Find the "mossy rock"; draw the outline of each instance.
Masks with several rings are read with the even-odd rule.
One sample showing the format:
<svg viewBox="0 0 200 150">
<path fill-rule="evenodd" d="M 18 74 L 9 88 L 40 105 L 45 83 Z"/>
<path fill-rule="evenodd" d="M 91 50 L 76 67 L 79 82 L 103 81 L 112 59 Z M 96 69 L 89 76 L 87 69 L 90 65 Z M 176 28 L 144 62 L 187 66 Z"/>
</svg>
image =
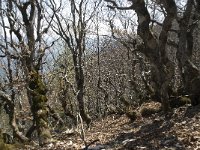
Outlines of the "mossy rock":
<svg viewBox="0 0 200 150">
<path fill-rule="evenodd" d="M 179 97 L 170 101 L 170 107 L 173 108 L 177 108 L 183 106 L 187 104 L 191 104 L 191 99 L 189 97 L 183 96 L 181 97 Z"/>
<path fill-rule="evenodd" d="M 161 107 L 161 103 L 155 102 L 148 102 L 150 103 L 145 103 L 141 106 L 140 111 L 142 117 L 148 117 L 152 116 L 152 115 L 157 113 L 161 111 L 162 110 Z"/>
</svg>

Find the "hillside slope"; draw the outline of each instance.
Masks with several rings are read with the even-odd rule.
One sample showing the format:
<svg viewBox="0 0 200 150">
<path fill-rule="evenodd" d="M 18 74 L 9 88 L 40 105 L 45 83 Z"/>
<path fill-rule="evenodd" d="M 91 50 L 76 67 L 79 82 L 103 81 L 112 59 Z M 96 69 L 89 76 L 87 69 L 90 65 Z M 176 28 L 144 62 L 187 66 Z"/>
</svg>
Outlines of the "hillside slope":
<svg viewBox="0 0 200 150">
<path fill-rule="evenodd" d="M 124 116 L 111 115 L 103 119 L 94 121 L 89 131 L 85 129 L 85 142 L 89 143 L 96 140 L 93 145 L 90 145 L 88 149 L 93 150 L 103 149 L 110 150 L 114 149 L 123 150 L 159 150 L 196 150 L 200 150 L 200 106 L 194 107 L 189 106 L 185 106 L 173 110 L 173 112 L 167 115 L 161 114 L 155 114 L 148 118 L 144 118 L 140 117 L 134 122 L 130 123 L 128 117 Z M 86 147 L 78 132 L 72 132 L 69 130 L 55 135 L 54 138 L 58 140 L 53 144 L 47 146 L 49 147 L 40 148 L 36 145 L 32 146 L 28 145 L 27 144 L 25 149 L 55 149 L 59 150 L 76 149 L 82 149 Z"/>
</svg>

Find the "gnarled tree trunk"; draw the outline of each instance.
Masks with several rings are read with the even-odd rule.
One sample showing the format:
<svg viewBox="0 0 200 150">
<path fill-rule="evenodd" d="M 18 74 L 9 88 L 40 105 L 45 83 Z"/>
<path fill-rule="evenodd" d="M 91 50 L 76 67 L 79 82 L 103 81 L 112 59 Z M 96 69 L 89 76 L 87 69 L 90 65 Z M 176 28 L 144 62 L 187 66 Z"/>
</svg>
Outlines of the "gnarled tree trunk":
<svg viewBox="0 0 200 150">
<path fill-rule="evenodd" d="M 133 8 L 136 12 L 138 16 L 138 33 L 143 40 L 144 42 L 145 48 L 143 48 L 142 52 L 150 59 L 153 65 L 154 73 L 154 77 L 157 81 L 156 80 L 156 85 L 158 93 L 160 96 L 162 104 L 163 109 L 165 112 L 169 110 L 169 105 L 168 98 L 169 100 L 168 92 L 169 84 L 171 79 L 173 75 L 173 69 L 174 71 L 173 65 L 168 58 L 166 54 L 166 45 L 167 41 L 168 33 L 171 28 L 172 24 L 172 22 L 176 16 L 176 5 L 174 1 L 172 0 L 168 1 L 166 0 L 162 2 L 164 7 L 165 7 L 167 14 L 167 15 L 164 20 L 163 23 L 162 29 L 158 39 L 155 38 L 151 32 L 149 27 L 150 21 L 150 16 L 144 1 L 134 1 L 132 6 Z"/>
<path fill-rule="evenodd" d="M 137 33 L 142 39 L 144 43 L 138 47 L 138 50 L 148 57 L 153 65 L 152 66 L 154 72 L 153 74 L 155 79 L 156 90 L 160 97 L 162 102 L 162 106 L 164 111 L 167 112 L 169 108 L 169 103 L 168 101 L 169 97 L 168 95 L 169 83 L 173 75 L 173 70 L 174 70 L 172 62 L 170 62 L 166 53 L 166 48 L 168 33 L 171 28 L 172 24 L 172 22 L 175 18 L 177 13 L 177 8 L 175 3 L 174 0 L 166 0 L 160 1 L 165 9 L 167 14 L 166 15 L 164 19 L 161 32 L 158 39 L 153 35 L 150 29 L 150 22 L 151 20 L 149 12 L 145 4 L 145 0 L 130 0 L 132 3 L 132 5 L 128 7 L 118 7 L 118 5 L 113 1 L 109 0 L 105 0 L 105 1 L 110 2 L 114 5 L 109 7 L 111 8 L 115 8 L 123 10 L 134 10 L 136 13 L 138 17 L 138 26 Z"/>
<path fill-rule="evenodd" d="M 47 28 L 45 32 L 41 31 L 41 26 L 42 16 L 41 12 L 43 7 L 41 2 L 40 4 L 37 0 L 19 1 L 11 0 L 7 0 L 7 17 L 9 22 L 11 38 L 12 38 L 12 35 L 15 35 L 17 39 L 12 39 L 11 42 L 18 41 L 14 44 L 12 43 L 11 45 L 13 48 L 18 50 L 20 55 L 19 59 L 21 62 L 25 77 L 26 77 L 25 81 L 27 86 L 27 92 L 31 109 L 33 116 L 33 122 L 36 123 L 36 128 L 38 133 L 39 139 L 39 144 L 44 145 L 51 142 L 51 136 L 50 131 L 48 125 L 48 119 L 47 121 L 48 116 L 47 99 L 46 94 L 47 90 L 41 77 L 39 73 L 42 63 L 42 59 L 44 55 L 46 46 L 44 49 L 40 48 L 44 45 L 41 41 L 41 36 L 49 29 Z M 21 17 L 13 20 L 13 9 L 22 16 Z"/>
<path fill-rule="evenodd" d="M 40 145 L 44 145 L 51 142 L 51 136 L 50 131 L 48 125 L 48 114 L 47 99 L 46 95 L 47 89 L 42 80 L 41 77 L 37 71 L 33 70 L 34 71 L 30 72 L 30 78 L 28 84 L 29 88 L 28 93 L 29 93 L 29 97 L 31 100 L 31 109 L 33 116 L 33 122 L 36 122 L 36 127 L 39 137 L 39 141 Z"/>
</svg>

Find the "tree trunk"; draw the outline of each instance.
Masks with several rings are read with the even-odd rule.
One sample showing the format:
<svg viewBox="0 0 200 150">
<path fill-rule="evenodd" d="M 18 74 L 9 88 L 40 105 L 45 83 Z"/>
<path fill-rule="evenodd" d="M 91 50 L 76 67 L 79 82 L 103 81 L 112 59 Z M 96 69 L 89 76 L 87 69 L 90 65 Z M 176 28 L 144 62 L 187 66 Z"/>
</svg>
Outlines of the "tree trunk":
<svg viewBox="0 0 200 150">
<path fill-rule="evenodd" d="M 48 109 L 46 105 L 47 100 L 46 93 L 46 88 L 39 74 L 39 70 L 42 65 L 42 59 L 44 55 L 45 51 L 44 43 L 41 40 L 42 34 L 43 36 L 41 23 L 43 18 L 41 13 L 42 7 L 42 3 L 40 3 L 36 0 L 22 1 L 7 0 L 9 1 L 5 1 L 6 5 L 5 13 L 10 27 L 10 34 L 11 42 L 10 46 L 14 49 L 18 51 L 19 59 L 21 62 L 25 77 L 26 77 L 27 92 L 31 109 L 33 116 L 33 122 L 36 122 L 37 130 L 38 132 L 40 145 L 43 145 L 51 141 L 51 135 L 48 127 L 48 123 L 47 118 Z M 15 13 L 22 16 L 16 20 L 17 16 L 9 15 Z M 12 122 L 13 126 L 15 126 L 16 122 Z M 15 35 L 13 39 L 12 35 Z M 13 12 L 13 7 L 15 9 Z M 46 32 L 49 29 L 47 28 Z M 12 42 L 15 41 L 15 44 Z"/>
<path fill-rule="evenodd" d="M 144 0 L 131 0 L 129 1 L 133 4 L 128 7 L 120 7 L 115 3 L 116 2 L 111 0 L 107 0 L 105 1 L 109 2 L 114 6 L 110 6 L 111 9 L 118 8 L 116 9 L 127 10 L 131 9 L 136 12 L 138 19 L 138 23 L 137 34 L 142 38 L 143 42 L 141 45 L 138 45 L 138 51 L 142 52 L 146 57 L 148 57 L 151 62 L 155 72 L 154 73 L 155 76 L 152 78 L 155 78 L 156 91 L 159 95 L 161 99 L 164 112 L 168 111 L 169 107 L 169 103 L 168 101 L 169 97 L 168 95 L 169 83 L 172 77 L 173 68 L 172 64 L 168 58 L 166 51 L 166 47 L 168 35 L 168 33 L 171 28 L 173 20 L 175 19 L 177 14 L 177 10 L 176 3 L 172 0 L 164 0 L 157 2 L 162 5 L 166 12 L 166 14 L 164 20 L 162 24 L 162 29 L 159 38 L 155 37 L 152 33 L 150 27 L 151 18 L 145 2 Z"/>
<path fill-rule="evenodd" d="M 196 20 L 192 20 L 194 17 L 195 19 L 198 13 L 199 15 L 199 10 L 197 9 L 199 6 L 196 9 L 195 11 L 194 6 L 194 2 L 192 1 L 188 1 L 186 7 L 186 9 L 183 15 L 183 16 L 178 23 L 179 23 L 180 32 L 179 35 L 179 40 L 177 52 L 176 56 L 178 61 L 180 71 L 182 78 L 183 87 L 184 91 L 185 94 L 189 94 L 191 99 L 192 105 L 195 105 L 200 104 L 199 94 L 200 92 L 200 79 L 199 81 L 200 74 L 200 70 L 191 62 L 193 51 L 193 32 L 195 28 L 195 24 L 194 27 L 190 27 L 191 21 L 191 19 L 194 23 Z"/>
<path fill-rule="evenodd" d="M 84 75 L 82 63 L 82 53 L 80 49 L 79 51 L 80 53 L 78 57 L 76 54 L 73 54 L 73 59 L 75 70 L 75 77 L 77 88 L 77 97 L 78 105 L 81 117 L 82 117 L 83 121 L 85 121 L 88 127 L 91 122 L 91 120 L 90 116 L 86 113 L 84 99 Z M 78 62 L 77 63 L 77 58 L 80 61 Z"/>
<path fill-rule="evenodd" d="M 141 38 L 143 39 L 145 47 L 142 48 L 141 51 L 143 53 L 149 58 L 153 65 L 154 71 L 154 75 L 156 87 L 161 99 L 163 109 L 166 113 L 169 109 L 169 104 L 168 100 L 169 98 L 168 93 L 169 83 L 173 75 L 173 65 L 167 57 L 166 50 L 166 45 L 167 41 L 168 33 L 171 28 L 172 22 L 174 19 L 176 15 L 176 7 L 175 2 L 172 0 L 170 1 L 166 1 L 162 2 L 167 12 L 167 15 L 164 20 L 162 29 L 158 39 L 156 39 L 151 32 L 149 27 L 150 21 L 150 16 L 144 1 L 138 1 L 134 3 L 134 9 L 136 12 L 138 16 L 138 31 L 137 31 Z"/>
<path fill-rule="evenodd" d="M 186 7 L 186 9 L 184 13 L 183 18 L 180 19 L 179 24 L 179 31 L 180 29 L 179 38 L 178 36 L 179 40 L 178 47 L 176 55 L 178 61 L 178 65 L 180 70 L 181 78 L 182 76 L 183 87 L 185 92 L 189 92 L 189 82 L 191 81 L 190 77 L 187 76 L 187 74 L 189 75 L 190 73 L 188 72 L 191 67 L 192 67 L 189 62 L 188 64 L 187 62 L 191 57 L 192 53 L 193 45 L 192 41 L 190 39 L 190 44 L 187 44 L 187 40 L 189 40 L 187 34 L 189 35 L 189 32 L 192 32 L 188 30 L 193 4 L 193 2 L 192 1 L 188 1 Z M 184 69 L 184 65 L 187 69 L 185 71 Z M 187 68 L 188 66 L 189 68 Z"/>
<path fill-rule="evenodd" d="M 34 70 L 31 73 L 30 71 L 29 89 L 30 87 L 29 92 L 28 90 L 31 100 L 31 109 L 33 116 L 33 123 L 34 121 L 36 122 L 36 126 L 39 138 L 39 144 L 42 146 L 51 142 L 51 136 L 50 131 L 48 125 L 48 108 L 46 102 L 47 104 L 47 99 L 46 95 L 47 89 L 43 82 L 39 73 Z"/>
<path fill-rule="evenodd" d="M 70 85 L 69 87 L 69 82 L 67 82 L 66 78 L 63 79 L 62 77 L 59 82 L 60 82 L 60 87 L 61 91 L 59 93 L 59 99 L 61 103 L 63 110 L 65 114 L 65 116 L 66 116 L 70 117 L 73 121 L 74 125 L 78 124 L 77 123 L 76 121 L 77 121 L 76 117 L 73 114 L 73 107 L 71 101 L 68 99 L 70 99 L 69 92 Z M 70 111 L 69 108 L 67 106 L 67 100 L 68 100 L 70 101 L 71 109 Z M 66 72 L 65 70 L 65 74 L 62 74 L 62 76 L 65 76 Z"/>
<path fill-rule="evenodd" d="M 91 119 L 89 115 L 86 113 L 84 101 L 84 75 L 82 71 L 81 70 L 82 74 L 81 72 L 80 77 L 77 81 L 77 91 L 78 89 L 77 99 L 79 104 L 79 108 L 80 114 L 82 118 L 86 123 L 89 127 L 90 122 L 91 124 Z"/>
</svg>

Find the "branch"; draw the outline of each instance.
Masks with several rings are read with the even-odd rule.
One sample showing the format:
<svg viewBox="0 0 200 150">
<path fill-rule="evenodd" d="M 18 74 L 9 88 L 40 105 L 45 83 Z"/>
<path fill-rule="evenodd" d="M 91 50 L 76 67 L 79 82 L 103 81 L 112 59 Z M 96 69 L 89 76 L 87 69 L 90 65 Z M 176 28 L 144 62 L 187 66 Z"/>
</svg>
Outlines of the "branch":
<svg viewBox="0 0 200 150">
<path fill-rule="evenodd" d="M 87 145 L 87 143 L 85 139 L 85 133 L 83 124 L 83 120 L 79 112 L 77 115 L 77 124 L 80 120 L 80 130 L 81 130 L 79 134 L 80 134 L 80 137 L 83 141 L 86 147 Z M 77 132 L 78 130 L 78 124 L 77 126 Z"/>
<path fill-rule="evenodd" d="M 18 38 L 19 42 L 22 42 L 22 35 L 20 33 L 20 29 L 16 29 L 18 30 L 14 29 L 14 26 L 13 29 L 11 27 L 11 33 L 13 31 L 17 38 Z"/>
<path fill-rule="evenodd" d="M 0 90 L 0 98 L 5 102 L 9 104 L 13 104 L 13 103 L 10 96 L 4 92 Z"/>
<path fill-rule="evenodd" d="M 112 3 L 113 6 L 118 7 L 118 6 L 115 1 L 111 0 L 104 0 L 104 1 Z"/>
<path fill-rule="evenodd" d="M 107 5 L 107 7 L 111 9 L 116 9 L 114 8 L 121 10 L 128 10 L 133 9 L 133 5 L 132 5 L 128 7 L 122 7 L 118 6 L 116 2 L 112 0 L 103 0 L 105 1 L 112 4 L 113 5 Z"/>
<path fill-rule="evenodd" d="M 71 82 L 67 79 L 67 74 L 63 77 L 67 84 L 68 83 L 69 84 L 73 91 L 73 93 L 75 96 L 77 92 L 76 92 L 75 88 Z"/>
<path fill-rule="evenodd" d="M 37 37 L 36 42 L 41 40 L 42 35 L 48 32 L 48 31 L 51 26 L 53 20 L 55 16 L 55 13 L 57 13 L 57 10 L 60 9 L 60 5 L 59 8 L 56 10 L 54 10 L 52 15 L 50 21 L 42 14 L 42 6 L 39 5 L 42 5 L 38 3 L 40 2 L 36 1 L 36 5 L 38 10 L 38 16 L 37 31 Z M 48 24 L 46 28 L 44 28 L 40 33 L 41 25 L 41 21 L 43 18 L 44 16 Z"/>
<path fill-rule="evenodd" d="M 165 47 L 167 43 L 168 35 L 168 33 L 170 30 L 171 29 L 173 20 L 176 18 L 177 14 L 177 7 L 175 2 L 173 1 L 175 0 L 164 0 L 166 1 L 162 1 L 162 3 L 167 13 L 167 15 L 164 20 L 163 23 L 162 29 L 160 34 L 159 37 L 159 45 L 161 54 L 161 58 L 164 60 L 167 59 L 167 56 Z"/>
<path fill-rule="evenodd" d="M 16 4 L 21 13 L 23 18 L 23 22 L 26 24 L 29 24 L 29 21 L 28 16 L 26 11 L 28 6 L 32 3 L 29 2 L 26 2 L 25 4 L 24 2 L 22 6 L 17 4 L 16 2 Z"/>
<path fill-rule="evenodd" d="M 11 54 L 10 53 L 9 51 L 5 51 L 7 52 L 2 52 L 5 54 L 1 54 L 0 57 L 3 58 L 9 56 L 10 56 L 11 59 L 19 59 L 19 57 Z M 0 46 L 1 48 L 1 44 Z"/>
<path fill-rule="evenodd" d="M 73 48 L 70 42 L 70 38 L 69 37 L 66 33 L 63 27 L 59 17 L 56 13 L 55 15 L 58 23 L 59 30 L 58 34 L 59 32 L 59 34 L 64 40 L 67 44 L 71 51 L 73 50 Z"/>
<path fill-rule="evenodd" d="M 41 39 L 40 29 L 41 27 L 41 19 L 43 18 L 42 14 L 42 10 L 40 5 L 38 1 L 39 0 L 36 0 L 36 4 L 38 11 L 37 25 L 37 36 L 36 41 L 40 41 Z"/>
<path fill-rule="evenodd" d="M 33 21 L 35 14 L 35 5 L 33 1 L 29 2 L 31 3 L 31 7 L 29 21 L 32 22 Z M 38 17 L 39 17 L 39 16 L 38 15 Z"/>
<path fill-rule="evenodd" d="M 59 40 L 61 38 L 59 38 L 57 39 L 52 42 L 51 43 L 49 46 L 47 46 L 43 49 L 40 48 L 40 52 L 39 50 L 40 54 L 38 57 L 39 57 L 36 65 L 36 67 L 39 71 L 39 66 L 40 68 L 42 61 L 43 56 L 44 58 L 45 52 L 46 50 L 52 47 L 55 43 L 55 42 Z"/>
</svg>

